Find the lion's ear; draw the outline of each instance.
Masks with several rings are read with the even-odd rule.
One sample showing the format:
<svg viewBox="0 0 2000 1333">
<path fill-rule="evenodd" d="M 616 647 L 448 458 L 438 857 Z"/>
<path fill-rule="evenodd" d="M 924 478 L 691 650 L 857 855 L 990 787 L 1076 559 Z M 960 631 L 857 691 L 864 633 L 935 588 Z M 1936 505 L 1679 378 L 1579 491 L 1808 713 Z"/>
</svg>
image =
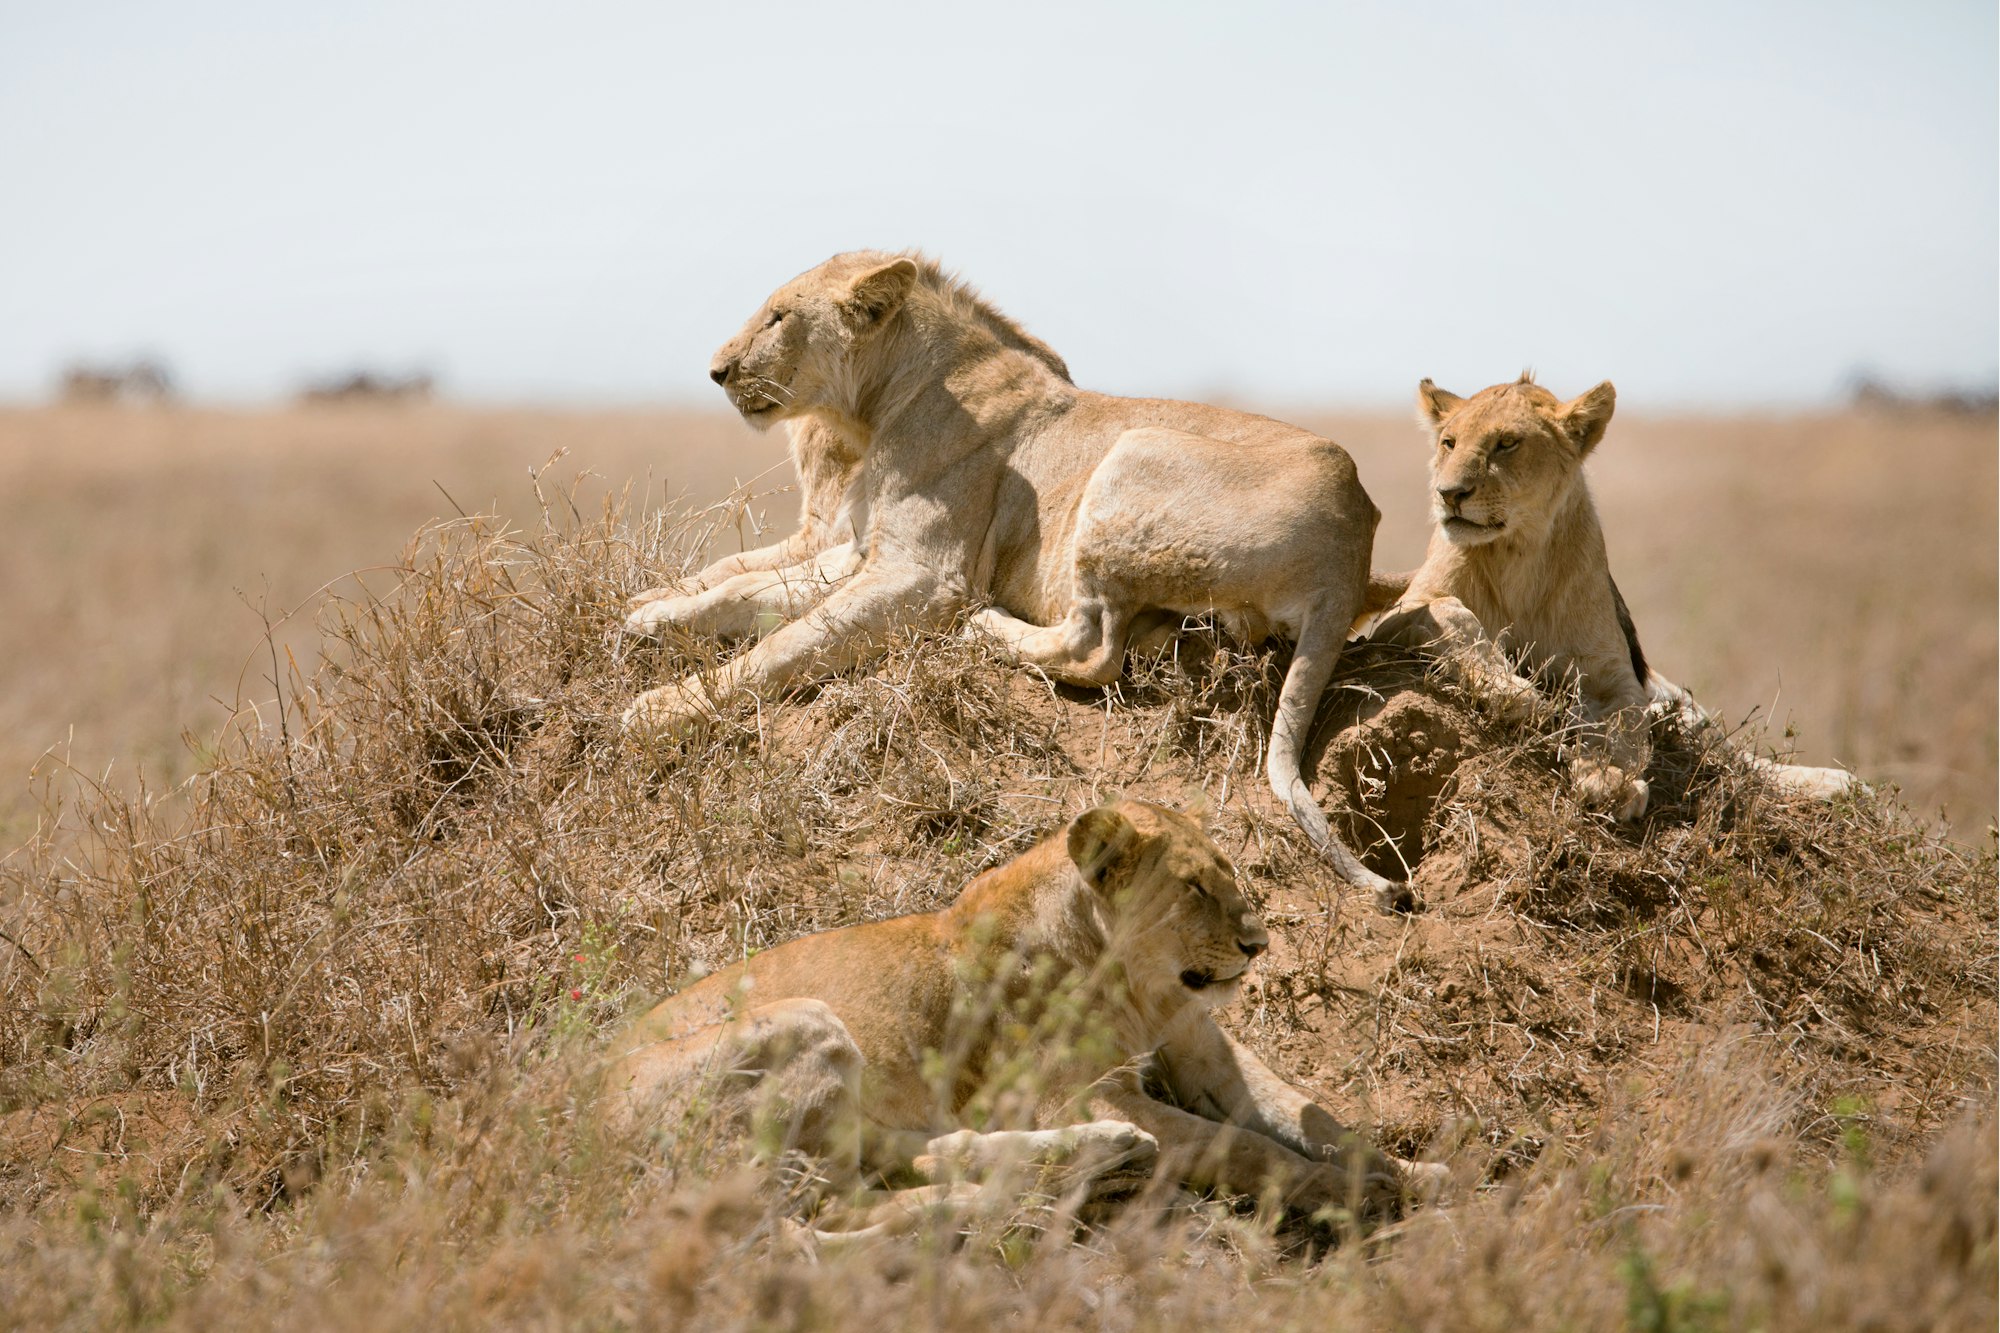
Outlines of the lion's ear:
<svg viewBox="0 0 2000 1333">
<path fill-rule="evenodd" d="M 1616 396 L 1613 384 L 1608 379 L 1564 405 L 1559 417 L 1563 430 L 1582 453 L 1587 453 L 1596 446 L 1606 432 L 1614 412 Z"/>
<path fill-rule="evenodd" d="M 1438 388 L 1428 377 L 1420 382 L 1418 390 L 1418 402 L 1420 418 L 1424 424 L 1434 428 L 1461 405 L 1464 400 L 1460 396 Z"/>
<path fill-rule="evenodd" d="M 1071 824 L 1067 838 L 1068 853 L 1085 882 L 1095 889 L 1103 890 L 1115 887 L 1138 854 L 1139 836 L 1137 830 L 1121 813 L 1109 807 L 1097 807 L 1082 814 Z"/>
<path fill-rule="evenodd" d="M 1181 806 L 1180 813 L 1206 830 L 1212 804 L 1210 793 L 1205 790 L 1199 790 Z"/>
<path fill-rule="evenodd" d="M 893 314 L 905 301 L 917 276 L 917 265 L 910 259 L 903 256 L 859 275 L 851 282 L 847 293 L 840 302 L 842 312 L 852 326 L 858 329 L 870 326 Z"/>
</svg>

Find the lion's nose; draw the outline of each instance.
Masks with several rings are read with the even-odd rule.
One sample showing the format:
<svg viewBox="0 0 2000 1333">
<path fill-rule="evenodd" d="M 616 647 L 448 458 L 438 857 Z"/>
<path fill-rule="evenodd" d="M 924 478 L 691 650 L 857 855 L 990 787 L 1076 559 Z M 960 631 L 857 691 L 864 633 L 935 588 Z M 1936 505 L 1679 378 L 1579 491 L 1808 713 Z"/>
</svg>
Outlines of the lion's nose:
<svg viewBox="0 0 2000 1333">
<path fill-rule="evenodd" d="M 1254 959 L 1267 949 L 1269 941 L 1268 933 L 1258 918 L 1251 914 L 1246 914 L 1241 922 L 1238 946 L 1247 958 Z"/>
<path fill-rule="evenodd" d="M 734 361 L 726 361 L 713 364 L 709 373 L 711 380 L 718 385 L 726 385 L 735 367 Z"/>
<path fill-rule="evenodd" d="M 1455 509 L 1474 493 L 1475 487 L 1470 485 L 1445 484 L 1437 487 L 1437 493 L 1448 506 Z"/>
</svg>

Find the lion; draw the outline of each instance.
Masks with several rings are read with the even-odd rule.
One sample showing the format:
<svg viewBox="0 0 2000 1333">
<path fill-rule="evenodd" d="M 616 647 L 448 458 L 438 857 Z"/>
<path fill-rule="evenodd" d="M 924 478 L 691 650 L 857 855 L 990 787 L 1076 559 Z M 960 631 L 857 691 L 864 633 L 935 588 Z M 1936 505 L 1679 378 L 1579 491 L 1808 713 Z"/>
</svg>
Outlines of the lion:
<svg viewBox="0 0 2000 1333">
<path fill-rule="evenodd" d="M 626 631 L 652 638 L 670 627 L 725 640 L 755 636 L 799 616 L 860 566 L 865 545 L 867 504 L 857 484 L 863 446 L 833 417 L 807 415 L 787 421 L 791 456 L 802 496 L 800 526 L 780 543 L 724 557 L 684 580 L 642 591 L 627 599 Z M 1012 347 L 1041 361 L 1066 383 L 1071 375 L 1064 360 L 1041 341 L 1004 321 L 995 325 L 997 334 Z"/>
<path fill-rule="evenodd" d="M 1610 573 L 1605 539 L 1583 472 L 1583 462 L 1603 439 L 1615 409 L 1615 387 L 1608 380 L 1565 403 L 1526 375 L 1463 399 L 1424 379 L 1417 392 L 1421 418 L 1433 437 L 1431 510 L 1435 525 L 1423 564 L 1413 573 L 1372 578 L 1367 611 L 1358 625 L 1370 639 L 1445 648 L 1509 712 L 1531 711 L 1539 696 L 1528 675 L 1559 681 L 1573 677 L 1590 731 L 1569 757 L 1572 780 L 1585 805 L 1629 822 L 1647 809 L 1652 722 L 1670 714 L 1696 732 L 1716 726 L 1686 691 L 1650 668 L 1627 607 Z M 1750 753 L 1752 767 L 1786 789 L 1829 798 L 1854 787 L 1858 780 L 1844 770 L 1783 764 Z"/>
<path fill-rule="evenodd" d="M 838 584 L 804 578 L 788 583 L 782 612 L 796 615 L 718 671 L 647 691 L 625 713 L 626 727 L 643 739 L 675 734 L 740 692 L 767 694 L 870 662 L 894 627 L 945 628 L 964 612 L 1010 656 L 1068 684 L 1105 685 L 1120 677 L 1130 637 L 1178 616 L 1211 614 L 1248 643 L 1279 635 L 1295 644 L 1267 747 L 1266 778 L 1312 843 L 1348 883 L 1372 891 L 1382 907 L 1407 906 L 1409 889 L 1372 872 L 1334 835 L 1300 773 L 1310 724 L 1364 598 L 1378 514 L 1344 449 L 1302 429 L 1232 409 L 1163 400 L 1115 398 L 1076 388 L 1053 355 L 934 262 L 910 255 L 868 251 L 838 255 L 779 288 L 717 353 L 710 373 L 753 427 L 803 419 L 829 423 L 861 449 L 851 493 L 866 510 L 865 556 Z"/>
<path fill-rule="evenodd" d="M 1157 1183 L 1273 1195 L 1289 1210 L 1379 1215 L 1401 1206 L 1412 1189 L 1437 1183 L 1442 1167 L 1399 1160 L 1377 1150 L 1219 1028 L 1212 1012 L 1233 998 L 1270 937 L 1239 889 L 1232 865 L 1191 814 L 1129 799 L 1090 810 L 1017 859 L 977 876 L 946 909 L 803 936 L 717 971 L 644 1013 L 610 1044 L 601 1094 L 611 1123 L 628 1130 L 671 1125 L 676 1096 L 719 1075 L 738 1105 L 761 1098 L 771 1146 L 831 1161 L 840 1180 L 921 1178 L 943 1187 L 953 1175 L 1011 1161 L 1055 1163 L 1092 1176 L 1150 1168 Z"/>
</svg>

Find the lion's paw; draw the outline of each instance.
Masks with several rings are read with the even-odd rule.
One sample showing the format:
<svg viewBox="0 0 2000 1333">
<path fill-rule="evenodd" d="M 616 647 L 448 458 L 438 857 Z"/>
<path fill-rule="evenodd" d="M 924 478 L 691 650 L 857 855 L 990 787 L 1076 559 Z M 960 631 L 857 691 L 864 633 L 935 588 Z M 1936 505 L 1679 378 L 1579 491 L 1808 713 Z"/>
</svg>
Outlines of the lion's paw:
<svg viewBox="0 0 2000 1333">
<path fill-rule="evenodd" d="M 1866 794 L 1870 789 L 1855 774 L 1841 769 L 1788 764 L 1760 759 L 1758 766 L 1770 781 L 1787 792 L 1828 801 L 1850 793 Z"/>
<path fill-rule="evenodd" d="M 1038 1131 L 958 1131 L 932 1139 L 914 1165 L 929 1177 L 946 1168 L 979 1176 L 1001 1168 L 1021 1166 L 1060 1167 L 1091 1177 L 1149 1169 L 1159 1150 L 1155 1137 L 1127 1121 L 1101 1120 Z"/>
<path fill-rule="evenodd" d="M 693 597 L 669 594 L 637 605 L 625 617 L 624 628 L 627 633 L 642 637 L 657 637 L 668 627 L 685 621 L 694 609 Z"/>
<path fill-rule="evenodd" d="M 652 603 L 688 595 L 696 590 L 692 580 L 684 579 L 669 582 L 631 594 L 624 600 L 628 613 L 635 612 Z"/>
<path fill-rule="evenodd" d="M 1436 1162 L 1407 1161 L 1398 1163 L 1402 1171 L 1404 1192 L 1412 1202 L 1429 1205 L 1442 1201 L 1451 1184 L 1451 1172 L 1445 1164 Z"/>
<path fill-rule="evenodd" d="M 1408 1201 L 1404 1173 L 1385 1159 L 1380 1159 L 1357 1171 L 1345 1165 L 1317 1164 L 1309 1171 L 1294 1176 L 1282 1197 L 1286 1209 L 1312 1216 L 1330 1215 L 1336 1217 L 1354 1212 L 1373 1217 L 1400 1215 Z"/>
<path fill-rule="evenodd" d="M 704 692 L 690 682 L 677 682 L 644 692 L 629 705 L 622 717 L 622 726 L 627 735 L 642 742 L 657 742 L 684 736 L 714 714 Z"/>
<path fill-rule="evenodd" d="M 1609 815 L 1618 822 L 1634 822 L 1645 814 L 1649 801 L 1649 785 L 1645 779 L 1630 777 L 1623 769 L 1602 760 L 1588 757 L 1579 757 L 1571 762 L 1571 777 L 1579 800 L 1587 809 Z"/>
<path fill-rule="evenodd" d="M 1492 687 L 1487 696 L 1491 713 L 1501 721 L 1519 725 L 1530 723 L 1545 705 L 1544 697 L 1529 680 L 1515 675 L 1506 675 L 1490 682 Z"/>
<path fill-rule="evenodd" d="M 986 644 L 1007 653 L 1012 653 L 1015 636 L 1013 632 L 1020 623 L 999 608 L 987 607 L 976 612 L 968 618 L 961 632 L 962 639 Z"/>
<path fill-rule="evenodd" d="M 1098 1174 L 1149 1167 L 1158 1155 L 1159 1146 L 1155 1136 L 1128 1122 L 1113 1120 L 1100 1120 L 1072 1126 L 1057 1132 L 1068 1137 L 1068 1159 Z"/>
</svg>

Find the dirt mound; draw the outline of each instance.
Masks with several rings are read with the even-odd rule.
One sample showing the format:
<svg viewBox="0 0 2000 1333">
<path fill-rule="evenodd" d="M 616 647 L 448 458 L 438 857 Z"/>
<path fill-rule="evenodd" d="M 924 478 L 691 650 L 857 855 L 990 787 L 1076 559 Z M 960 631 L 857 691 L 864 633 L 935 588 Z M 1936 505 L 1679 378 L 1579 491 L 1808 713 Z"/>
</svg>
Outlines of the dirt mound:
<svg viewBox="0 0 2000 1333">
<path fill-rule="evenodd" d="M 1384 669 L 1354 677 L 1361 703 L 1351 711 L 1336 702 L 1330 722 L 1320 733 L 1331 738 L 1319 762 L 1319 770 L 1336 789 L 1345 814 L 1345 836 L 1375 871 L 1399 879 L 1426 879 L 1434 889 L 1449 891 L 1454 885 L 1440 882 L 1437 876 L 1420 877 L 1439 799 L 1455 788 L 1458 771 L 1468 755 L 1468 739 L 1479 739 L 1479 722 L 1407 670 Z"/>
</svg>

